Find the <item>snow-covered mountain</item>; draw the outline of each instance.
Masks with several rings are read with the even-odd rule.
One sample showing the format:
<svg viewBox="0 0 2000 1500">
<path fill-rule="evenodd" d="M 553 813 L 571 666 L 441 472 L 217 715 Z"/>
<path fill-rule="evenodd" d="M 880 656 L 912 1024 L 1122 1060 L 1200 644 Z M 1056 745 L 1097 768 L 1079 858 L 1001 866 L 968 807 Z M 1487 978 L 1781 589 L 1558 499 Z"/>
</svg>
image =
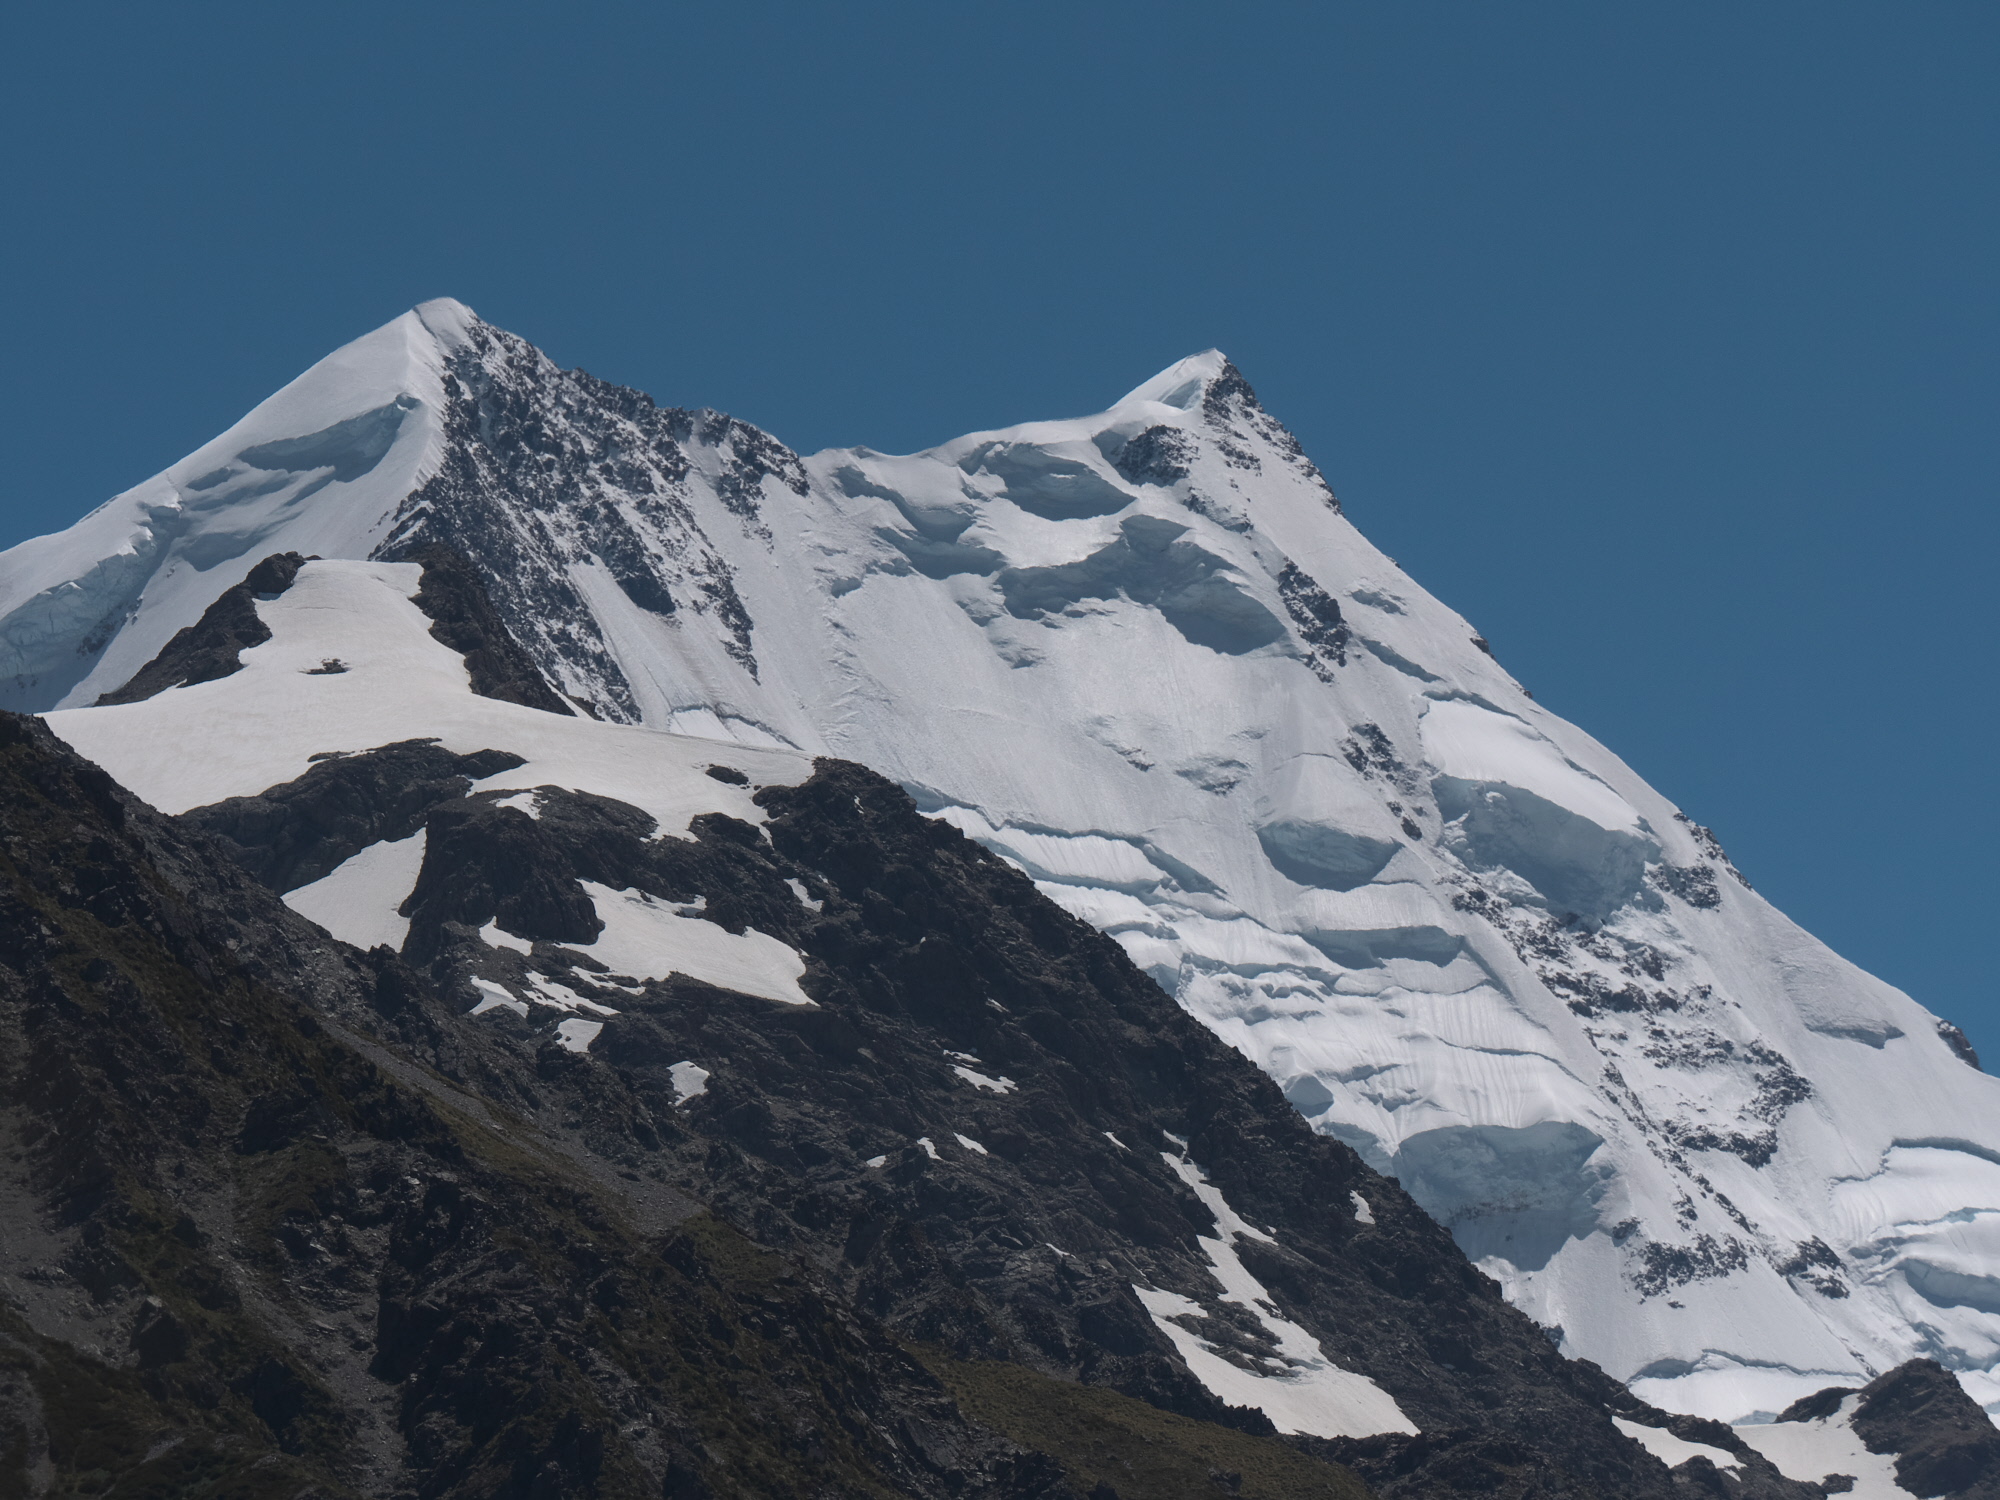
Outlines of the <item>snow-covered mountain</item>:
<svg viewBox="0 0 2000 1500">
<path fill-rule="evenodd" d="M 2000 1090 L 1934 1015 L 1841 959 L 1754 894 L 1713 839 L 1587 735 L 1531 702 L 1467 623 L 1416 585 L 1348 524 L 1319 472 L 1219 353 L 1185 359 L 1096 416 L 971 435 L 916 456 L 841 449 L 801 458 L 761 431 L 716 413 L 673 410 L 571 370 L 446 300 L 427 304 L 319 363 L 212 443 L 64 531 L 0 554 L 0 682 L 13 709 L 79 709 L 118 687 L 273 552 L 392 561 L 444 542 L 482 567 L 499 613 L 557 687 L 596 717 L 771 750 L 833 753 L 876 767 L 1117 941 L 1185 1007 L 1264 1068 L 1308 1119 L 1402 1181 L 1522 1308 L 1657 1405 L 1734 1420 L 1930 1355 L 1992 1409 L 2000 1398 Z M 146 796 L 147 778 L 61 712 L 52 726 Z M 251 730 L 225 724 L 183 755 L 193 776 Z"/>
</svg>

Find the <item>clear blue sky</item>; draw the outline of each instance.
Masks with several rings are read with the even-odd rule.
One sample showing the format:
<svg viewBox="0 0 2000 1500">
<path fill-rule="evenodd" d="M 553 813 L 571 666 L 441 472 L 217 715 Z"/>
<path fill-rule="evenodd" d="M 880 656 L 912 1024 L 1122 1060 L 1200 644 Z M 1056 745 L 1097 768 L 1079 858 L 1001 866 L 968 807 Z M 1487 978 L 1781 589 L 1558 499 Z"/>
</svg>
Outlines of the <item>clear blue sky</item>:
<svg viewBox="0 0 2000 1500">
<path fill-rule="evenodd" d="M 973 428 L 1097 409 L 1163 364 L 1211 344 L 1226 349 L 1329 474 L 1360 526 L 1477 626 L 1541 700 L 1582 724 L 1719 834 L 1754 881 L 1806 927 L 1955 1020 L 2000 1057 L 2000 988 L 1994 981 L 1995 557 L 2000 9 L 1988 0 L 1297 4 L 529 4 L 99 5 L 15 7 L 0 70 L 5 469 L 0 469 L 0 546 L 58 526 L 200 443 L 321 354 L 429 296 L 454 294 L 557 357 L 677 403 L 729 409 L 805 450 L 842 442 L 906 451 Z"/>
</svg>

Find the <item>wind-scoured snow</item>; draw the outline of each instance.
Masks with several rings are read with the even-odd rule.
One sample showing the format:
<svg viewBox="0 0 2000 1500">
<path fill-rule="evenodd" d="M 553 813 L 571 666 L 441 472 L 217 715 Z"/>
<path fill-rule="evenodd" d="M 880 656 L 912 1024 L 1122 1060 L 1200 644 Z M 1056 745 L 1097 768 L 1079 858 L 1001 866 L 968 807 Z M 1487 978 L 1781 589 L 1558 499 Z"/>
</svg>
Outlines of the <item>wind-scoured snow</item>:
<svg viewBox="0 0 2000 1500">
<path fill-rule="evenodd" d="M 236 676 L 121 708 L 52 714 L 58 733 L 168 811 L 291 779 L 314 753 L 434 733 L 453 751 L 505 747 L 531 761 L 481 788 L 583 787 L 645 807 L 674 835 L 700 810 L 759 820 L 748 792 L 702 775 L 716 751 L 635 725 L 724 739 L 754 784 L 802 779 L 814 753 L 869 763 L 1113 938 L 1184 1007 L 1266 1069 L 1310 1122 L 1400 1178 L 1522 1308 L 1655 1404 L 1734 1421 L 1930 1354 L 1991 1408 L 2000 1396 L 2000 1085 L 1956 1056 L 1922 1006 L 1843 961 L 1749 890 L 1714 840 L 1586 734 L 1532 702 L 1476 635 L 1350 526 L 1318 471 L 1219 353 L 1184 359 L 1097 415 L 972 434 L 913 456 L 838 449 L 804 458 L 720 413 L 668 411 L 568 372 L 454 303 L 431 303 L 329 358 L 211 445 L 62 533 L 0 555 L 0 663 L 19 706 L 79 705 L 116 686 L 261 556 L 284 549 L 329 557 L 261 611 L 277 633 Z M 559 687 L 616 723 L 561 719 L 470 697 L 459 659 L 408 627 L 414 574 L 365 559 L 429 540 L 461 547 L 487 571 L 501 615 Z M 309 622 L 337 584 L 386 634 L 337 644 Z M 327 654 L 352 670 L 304 677 Z"/>
<path fill-rule="evenodd" d="M 1555 744 L 1521 719 L 1468 701 L 1430 701 L 1423 711 L 1419 729 L 1426 763 L 1441 776 L 1476 786 L 1497 786 L 1526 792 L 1610 830 L 1643 833 L 1643 824 L 1634 808 L 1607 785 L 1568 759 Z"/>
</svg>

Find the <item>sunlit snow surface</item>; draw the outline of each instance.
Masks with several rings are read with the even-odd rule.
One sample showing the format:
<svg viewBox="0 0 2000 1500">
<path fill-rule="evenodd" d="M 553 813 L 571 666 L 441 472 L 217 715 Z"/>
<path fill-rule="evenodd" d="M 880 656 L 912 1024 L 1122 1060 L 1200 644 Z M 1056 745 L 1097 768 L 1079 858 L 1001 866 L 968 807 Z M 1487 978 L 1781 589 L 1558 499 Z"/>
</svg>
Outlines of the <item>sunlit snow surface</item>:
<svg viewBox="0 0 2000 1500">
<path fill-rule="evenodd" d="M 1670 1432 L 1613 1416 L 1612 1422 L 1621 1432 L 1637 1441 L 1669 1467 L 1676 1467 L 1694 1457 L 1703 1457 L 1721 1469 L 1735 1472 L 1742 1467 L 1735 1454 L 1711 1445 L 1681 1439 Z"/>
<path fill-rule="evenodd" d="M 687 1060 L 672 1065 L 669 1071 L 676 1094 L 675 1104 L 683 1104 L 707 1092 L 707 1081 L 712 1075 L 711 1071 Z"/>
<path fill-rule="evenodd" d="M 798 985 L 805 966 L 796 950 L 752 928 L 737 936 L 701 918 L 681 915 L 673 906 L 637 891 L 616 891 L 589 881 L 583 883 L 605 928 L 593 945 L 568 945 L 606 965 L 613 975 L 661 979 L 677 971 L 724 988 L 792 1004 L 813 1004 Z"/>
<path fill-rule="evenodd" d="M 1531 1315 L 1659 1405 L 1739 1420 L 1924 1354 L 1943 1360 L 1990 1407 L 2000 1392 L 2000 1086 L 1953 1056 L 1920 1005 L 1841 960 L 1738 882 L 1711 842 L 1603 746 L 1531 701 L 1458 618 L 1350 527 L 1312 467 L 1214 351 L 1179 362 L 1098 415 L 970 435 L 917 455 L 835 450 L 799 460 L 716 414 L 688 413 L 670 454 L 608 401 L 453 302 L 428 304 L 331 357 L 208 446 L 64 532 L 0 554 L 0 676 L 24 707 L 85 703 L 124 680 L 260 557 L 282 549 L 361 560 L 396 535 L 509 547 L 495 598 L 574 598 L 573 615 L 508 617 L 558 686 L 618 720 L 736 741 L 726 756 L 761 782 L 802 779 L 809 754 L 844 754 L 903 781 L 923 806 L 1022 868 L 1069 911 L 1109 933 L 1182 1005 L 1267 1070 L 1306 1118 L 1399 1178 Z M 377 570 L 385 635 L 339 648 L 349 674 L 300 677 L 330 650 L 305 627 L 245 653 L 246 673 L 123 709 L 54 714 L 57 731 L 169 811 L 298 776 L 311 753 L 437 733 L 451 750 L 509 748 L 531 762 L 483 787 L 583 786 L 645 807 L 673 834 L 700 810 L 757 818 L 747 792 L 701 776 L 718 747 L 473 700 L 443 647 L 406 648 L 409 574 Z M 452 445 L 486 442 L 451 403 L 490 383 L 552 431 L 592 401 L 600 424 L 567 451 L 609 456 L 554 478 L 591 504 L 462 501 L 419 488 Z M 339 570 L 315 565 L 268 611 L 303 623 Z M 604 558 L 638 554 L 679 601 L 669 613 Z"/>
</svg>

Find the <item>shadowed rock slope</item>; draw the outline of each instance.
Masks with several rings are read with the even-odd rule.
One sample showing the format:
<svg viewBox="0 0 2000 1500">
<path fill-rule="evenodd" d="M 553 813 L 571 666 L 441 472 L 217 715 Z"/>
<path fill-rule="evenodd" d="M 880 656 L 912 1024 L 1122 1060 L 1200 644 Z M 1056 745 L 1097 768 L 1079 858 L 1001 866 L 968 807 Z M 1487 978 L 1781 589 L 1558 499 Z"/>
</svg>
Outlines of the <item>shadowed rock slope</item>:
<svg viewBox="0 0 2000 1500">
<path fill-rule="evenodd" d="M 493 1070 L 450 1048 L 419 982 L 338 947 L 28 723 L 8 717 L 1 729 L 0 1025 L 5 1027 L 5 1304 L 0 1317 L 0 1493 L 156 1495 L 644 1495 L 927 1494 L 1068 1495 L 1057 1466 L 967 1422 L 935 1379 L 880 1327 L 853 1316 L 804 1273 L 659 1183 L 635 1190 L 562 1138 L 452 1081 Z M 414 1050 L 369 1035 L 387 1006 Z M 1346 1493 L 1331 1470 L 1322 1493 Z"/>
<path fill-rule="evenodd" d="M 27 720 L 0 726 L 0 1005 L 6 1242 L 0 1257 L 0 1494 L 488 1495 L 1355 1496 L 1357 1463 L 1390 1495 L 1814 1495 L 1749 1459 L 1736 1478 L 1666 1468 L 1610 1426 L 1610 1409 L 1662 1421 L 1590 1366 L 1564 1360 L 1397 1188 L 1298 1120 L 1266 1078 L 1176 1009 L 1103 937 L 1042 899 L 1029 882 L 859 767 L 826 761 L 804 786 L 764 788 L 770 838 L 721 816 L 697 821 L 695 841 L 652 839 L 641 814 L 600 797 L 546 798 L 539 819 L 451 791 L 428 816 L 441 864 L 419 884 L 412 934 L 431 933 L 425 965 L 341 946 L 290 912 L 197 829 L 154 813 Z M 783 1006 L 675 979 L 646 985 L 591 1052 L 570 1052 L 505 1009 L 469 1022 L 455 992 L 502 857 L 518 862 L 526 839 L 545 892 L 617 872 L 798 944 L 816 1007 Z M 1269 1239 L 1236 1238 L 1242 1262 L 1338 1365 L 1374 1378 L 1424 1435 L 1335 1442 L 1275 1437 L 1267 1417 L 1210 1395 L 1133 1293 L 1136 1284 L 1205 1302 L 1188 1328 L 1247 1367 L 1270 1355 L 1268 1330 L 1216 1300 L 1201 1239 L 1218 1227 L 1177 1162 L 1191 1165 Z M 593 984 L 588 961 L 544 937 L 518 959 Z M 706 1090 L 684 1099 L 672 1066 L 695 1059 Z M 527 895 L 509 920 L 561 923 Z M 1015 1085 L 1000 1092 L 965 1081 L 958 1067 Z"/>
</svg>

